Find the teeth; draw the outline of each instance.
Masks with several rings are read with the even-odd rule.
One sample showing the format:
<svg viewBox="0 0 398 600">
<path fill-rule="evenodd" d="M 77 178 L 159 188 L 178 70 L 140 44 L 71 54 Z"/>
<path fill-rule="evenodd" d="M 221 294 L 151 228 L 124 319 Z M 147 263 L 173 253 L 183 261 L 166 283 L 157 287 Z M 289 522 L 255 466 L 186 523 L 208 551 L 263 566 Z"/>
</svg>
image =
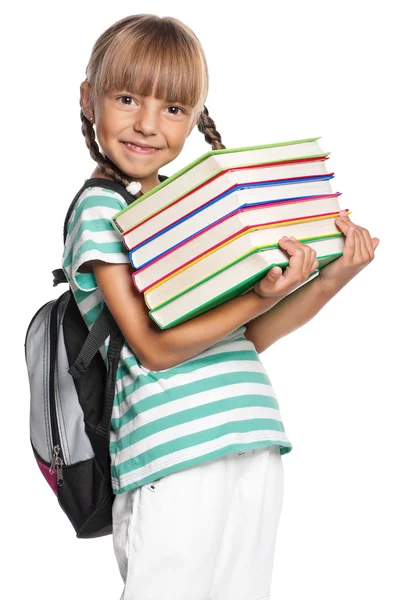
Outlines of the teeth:
<svg viewBox="0 0 398 600">
<path fill-rule="evenodd" d="M 126 142 L 126 146 L 127 145 L 131 147 L 134 147 L 139 148 L 144 150 L 147 149 L 147 150 L 149 149 L 153 149 L 152 147 L 148 147 L 140 146 L 130 143 Z"/>
</svg>

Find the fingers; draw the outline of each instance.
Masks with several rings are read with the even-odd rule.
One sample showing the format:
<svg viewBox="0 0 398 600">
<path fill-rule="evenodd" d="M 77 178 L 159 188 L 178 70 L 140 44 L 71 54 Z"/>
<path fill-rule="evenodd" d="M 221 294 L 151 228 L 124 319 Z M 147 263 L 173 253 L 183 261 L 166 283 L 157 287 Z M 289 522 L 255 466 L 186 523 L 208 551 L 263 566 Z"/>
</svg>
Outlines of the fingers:
<svg viewBox="0 0 398 600">
<path fill-rule="evenodd" d="M 357 238 L 357 242 L 359 237 L 359 243 L 360 251 L 358 252 L 359 258 L 361 263 L 368 263 L 372 260 L 373 256 L 373 249 L 370 250 L 364 233 L 364 229 L 356 225 L 356 231 L 355 231 Z M 369 237 L 370 246 L 371 244 L 369 235 Z"/>
<path fill-rule="evenodd" d="M 291 255 L 288 267 L 287 266 L 284 273 L 289 279 L 301 281 L 305 280 L 309 274 L 318 268 L 319 264 L 317 259 L 315 250 L 308 245 L 300 242 L 292 235 L 289 239 L 285 236 L 279 240 L 279 245 Z"/>
<path fill-rule="evenodd" d="M 346 255 L 356 264 L 365 264 L 371 262 L 374 257 L 374 252 L 380 240 L 377 238 L 371 238 L 369 231 L 367 229 L 353 223 L 349 217 L 345 213 L 345 211 L 341 211 L 339 216 L 336 220 L 336 224 L 347 237 L 345 246 Z"/>
<path fill-rule="evenodd" d="M 356 243 L 355 232 L 355 231 L 353 227 L 349 227 L 345 234 L 346 235 L 346 239 L 343 253 L 347 258 L 350 262 L 353 262 L 356 246 L 355 241 Z"/>
<path fill-rule="evenodd" d="M 348 216 L 345 212 L 346 211 L 340 211 L 339 217 L 335 218 L 335 223 L 342 232 L 346 235 L 347 232 L 350 225 L 353 224 L 349 217 Z"/>
<path fill-rule="evenodd" d="M 301 243 L 297 241 L 297 244 L 303 249 L 304 253 L 304 261 L 302 275 L 302 279 L 306 279 L 310 273 L 312 273 L 319 265 L 318 261 L 316 257 L 316 252 L 310 245 Z"/>
<path fill-rule="evenodd" d="M 300 242 L 295 237 L 288 238 L 285 236 L 278 241 L 279 246 L 287 252 L 290 256 L 289 264 L 283 271 L 281 267 L 275 266 L 267 272 L 267 274 L 254 285 L 254 290 L 258 295 L 263 297 L 272 296 L 279 296 L 283 297 L 298 285 L 306 281 L 311 273 L 315 271 L 319 265 L 315 250 L 308 245 Z"/>
<path fill-rule="evenodd" d="M 362 228 L 356 225 L 347 217 L 342 217 L 348 219 L 349 223 L 348 229 L 346 234 L 347 238 L 346 245 L 349 237 L 348 252 L 347 252 L 352 260 L 353 264 L 365 264 L 371 261 L 371 255 L 373 255 L 373 249 L 370 250 Z M 369 244 L 371 247 L 371 241 L 369 235 Z"/>
</svg>

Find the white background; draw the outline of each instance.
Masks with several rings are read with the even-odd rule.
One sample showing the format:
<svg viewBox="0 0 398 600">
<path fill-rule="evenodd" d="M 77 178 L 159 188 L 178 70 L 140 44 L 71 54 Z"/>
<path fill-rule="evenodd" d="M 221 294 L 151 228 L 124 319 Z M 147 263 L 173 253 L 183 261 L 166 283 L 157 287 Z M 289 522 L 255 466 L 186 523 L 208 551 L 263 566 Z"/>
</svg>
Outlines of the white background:
<svg viewBox="0 0 398 600">
<path fill-rule="evenodd" d="M 343 192 L 341 205 L 352 210 L 351 219 L 381 239 L 375 260 L 331 300 L 311 322 L 275 344 L 261 356 L 276 391 L 286 431 L 294 448 L 284 459 L 285 495 L 277 542 L 272 587 L 272 600 L 332 600 L 397 598 L 397 447 L 397 393 L 396 246 L 397 198 L 396 175 L 397 108 L 396 77 L 397 43 L 393 1 L 269 1 L 221 2 L 141 1 L 86 2 L 17 2 L 2 15 L 1 133 L 3 149 L 1 187 L 3 224 L 1 237 L 2 291 L 2 448 L 2 560 L 1 597 L 15 598 L 119 600 L 122 587 L 110 536 L 94 540 L 78 540 L 34 462 L 29 443 L 29 390 L 24 361 L 24 335 L 31 317 L 42 304 L 65 290 L 52 288 L 52 270 L 61 264 L 63 217 L 73 196 L 94 168 L 80 131 L 79 89 L 94 41 L 111 23 L 134 12 L 176 16 L 192 27 L 204 46 L 210 69 L 210 91 L 206 104 L 227 148 L 321 136 L 321 148 L 331 153 L 328 165 L 335 173 L 334 190 Z M 168 176 L 211 148 L 195 129 L 178 159 L 160 171 Z"/>
</svg>

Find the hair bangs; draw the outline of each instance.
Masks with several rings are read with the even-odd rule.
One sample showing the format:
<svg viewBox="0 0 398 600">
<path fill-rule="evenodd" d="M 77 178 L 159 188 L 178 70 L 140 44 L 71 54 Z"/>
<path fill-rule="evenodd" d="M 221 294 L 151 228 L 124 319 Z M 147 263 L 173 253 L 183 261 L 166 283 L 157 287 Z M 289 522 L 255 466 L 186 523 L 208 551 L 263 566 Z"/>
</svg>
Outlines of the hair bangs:
<svg viewBox="0 0 398 600">
<path fill-rule="evenodd" d="M 196 109 L 203 106 L 207 95 L 207 82 L 208 78 L 207 65 L 205 60 L 189 38 L 174 35 L 170 35 L 170 30 L 166 30 L 163 35 L 157 35 L 127 38 L 126 34 L 117 36 L 109 46 L 103 59 L 99 75 L 94 83 L 94 95 L 98 98 L 104 93 L 111 90 L 124 90 L 144 96 L 152 95 L 157 98 L 186 105 Z"/>
</svg>

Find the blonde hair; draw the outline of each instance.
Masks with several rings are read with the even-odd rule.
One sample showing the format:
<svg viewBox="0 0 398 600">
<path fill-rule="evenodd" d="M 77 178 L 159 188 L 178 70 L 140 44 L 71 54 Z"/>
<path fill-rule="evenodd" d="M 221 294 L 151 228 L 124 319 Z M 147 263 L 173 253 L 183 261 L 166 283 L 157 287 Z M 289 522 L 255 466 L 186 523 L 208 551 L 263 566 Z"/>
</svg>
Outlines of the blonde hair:
<svg viewBox="0 0 398 600">
<path fill-rule="evenodd" d="M 86 70 L 86 78 L 91 90 L 91 101 L 95 102 L 106 92 L 114 89 L 125 90 L 145 96 L 153 94 L 156 98 L 184 104 L 192 107 L 198 115 L 196 125 L 213 149 L 224 149 L 221 137 L 204 104 L 208 93 L 208 67 L 201 43 L 191 29 L 175 17 L 161 17 L 150 14 L 137 14 L 120 20 L 107 29 L 96 41 Z M 94 127 L 81 110 L 82 131 L 91 156 L 98 165 L 101 172 L 127 186 L 129 181 L 125 174 L 106 156 L 102 154 L 96 141 Z"/>
</svg>

